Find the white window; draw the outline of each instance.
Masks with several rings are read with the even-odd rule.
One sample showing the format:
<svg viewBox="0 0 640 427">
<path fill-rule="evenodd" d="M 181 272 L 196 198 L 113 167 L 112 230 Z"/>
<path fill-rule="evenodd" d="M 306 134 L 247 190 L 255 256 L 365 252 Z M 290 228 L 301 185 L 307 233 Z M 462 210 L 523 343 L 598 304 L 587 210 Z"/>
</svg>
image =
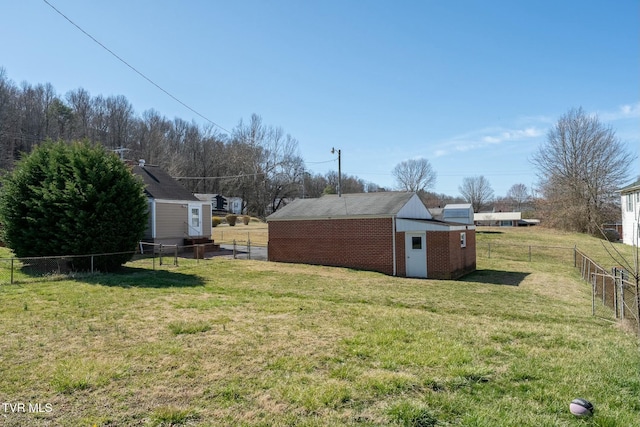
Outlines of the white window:
<svg viewBox="0 0 640 427">
<path fill-rule="evenodd" d="M 422 240 L 421 236 L 412 236 L 412 249 L 417 250 L 422 250 Z"/>
<path fill-rule="evenodd" d="M 200 229 L 200 209 L 198 208 L 192 208 L 191 211 L 191 226 L 196 229 Z"/>
<path fill-rule="evenodd" d="M 460 235 L 460 242 L 461 248 L 465 248 L 466 246 L 466 232 L 461 232 Z"/>
<path fill-rule="evenodd" d="M 634 203 L 633 202 L 633 194 L 628 194 L 627 197 L 627 211 L 629 212 L 633 212 L 634 209 L 633 208 Z M 639 192 L 638 194 L 640 194 Z"/>
</svg>

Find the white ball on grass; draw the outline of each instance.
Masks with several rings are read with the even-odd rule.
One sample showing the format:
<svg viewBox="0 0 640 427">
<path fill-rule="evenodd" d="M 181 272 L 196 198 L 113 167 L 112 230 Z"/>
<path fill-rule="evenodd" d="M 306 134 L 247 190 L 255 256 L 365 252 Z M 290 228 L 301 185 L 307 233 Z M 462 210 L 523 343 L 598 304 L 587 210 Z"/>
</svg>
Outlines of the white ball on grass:
<svg viewBox="0 0 640 427">
<path fill-rule="evenodd" d="M 581 417 L 587 417 L 592 415 L 594 410 L 592 403 L 585 399 L 579 398 L 575 398 L 570 404 L 569 408 L 571 413 L 576 416 Z"/>
</svg>

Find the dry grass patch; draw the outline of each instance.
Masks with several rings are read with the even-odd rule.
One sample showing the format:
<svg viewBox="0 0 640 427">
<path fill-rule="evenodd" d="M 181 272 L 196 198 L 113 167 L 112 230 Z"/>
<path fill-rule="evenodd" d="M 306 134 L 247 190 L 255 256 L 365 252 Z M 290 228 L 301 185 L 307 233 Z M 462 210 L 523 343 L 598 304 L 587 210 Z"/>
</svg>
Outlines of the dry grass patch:
<svg viewBox="0 0 640 427">
<path fill-rule="evenodd" d="M 212 239 L 217 243 L 231 243 L 235 240 L 239 244 L 246 244 L 247 241 L 250 241 L 252 245 L 261 246 L 267 246 L 268 240 L 268 227 L 266 223 L 255 220 L 252 220 L 249 224 L 245 224 L 241 221 L 238 221 L 235 226 L 230 226 L 227 224 L 222 224 L 212 229 Z"/>
</svg>

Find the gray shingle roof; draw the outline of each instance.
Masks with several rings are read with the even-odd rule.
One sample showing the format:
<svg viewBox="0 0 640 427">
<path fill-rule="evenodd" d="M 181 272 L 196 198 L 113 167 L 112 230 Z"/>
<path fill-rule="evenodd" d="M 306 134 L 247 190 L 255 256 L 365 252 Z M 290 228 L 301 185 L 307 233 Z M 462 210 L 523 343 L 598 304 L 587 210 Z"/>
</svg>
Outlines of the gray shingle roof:
<svg viewBox="0 0 640 427">
<path fill-rule="evenodd" d="M 145 191 L 148 196 L 155 199 L 189 201 L 199 201 L 196 197 L 166 172 L 157 166 L 146 165 L 144 166 L 134 166 L 131 171 L 143 180 L 145 187 Z"/>
<path fill-rule="evenodd" d="M 336 195 L 325 195 L 319 198 L 307 199 L 297 199 L 269 216 L 266 220 L 276 220 L 302 218 L 328 218 L 362 216 L 392 216 L 398 213 L 402 207 L 416 194 L 405 192 L 378 192 L 372 193 L 343 194 L 340 198 Z"/>
</svg>

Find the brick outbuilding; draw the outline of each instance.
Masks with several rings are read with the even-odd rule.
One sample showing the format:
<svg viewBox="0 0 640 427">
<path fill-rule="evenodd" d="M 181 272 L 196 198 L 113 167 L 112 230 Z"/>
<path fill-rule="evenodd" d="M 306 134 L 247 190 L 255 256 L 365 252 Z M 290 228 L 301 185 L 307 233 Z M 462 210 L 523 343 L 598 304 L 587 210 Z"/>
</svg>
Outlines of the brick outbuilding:
<svg viewBox="0 0 640 427">
<path fill-rule="evenodd" d="M 476 269 L 475 225 L 471 224 L 454 223 L 435 220 L 417 194 L 405 192 L 345 194 L 341 196 L 329 195 L 314 199 L 298 199 L 271 215 L 267 218 L 269 231 L 268 256 L 270 261 L 324 265 L 376 271 L 395 276 L 441 279 L 456 279 Z"/>
</svg>

